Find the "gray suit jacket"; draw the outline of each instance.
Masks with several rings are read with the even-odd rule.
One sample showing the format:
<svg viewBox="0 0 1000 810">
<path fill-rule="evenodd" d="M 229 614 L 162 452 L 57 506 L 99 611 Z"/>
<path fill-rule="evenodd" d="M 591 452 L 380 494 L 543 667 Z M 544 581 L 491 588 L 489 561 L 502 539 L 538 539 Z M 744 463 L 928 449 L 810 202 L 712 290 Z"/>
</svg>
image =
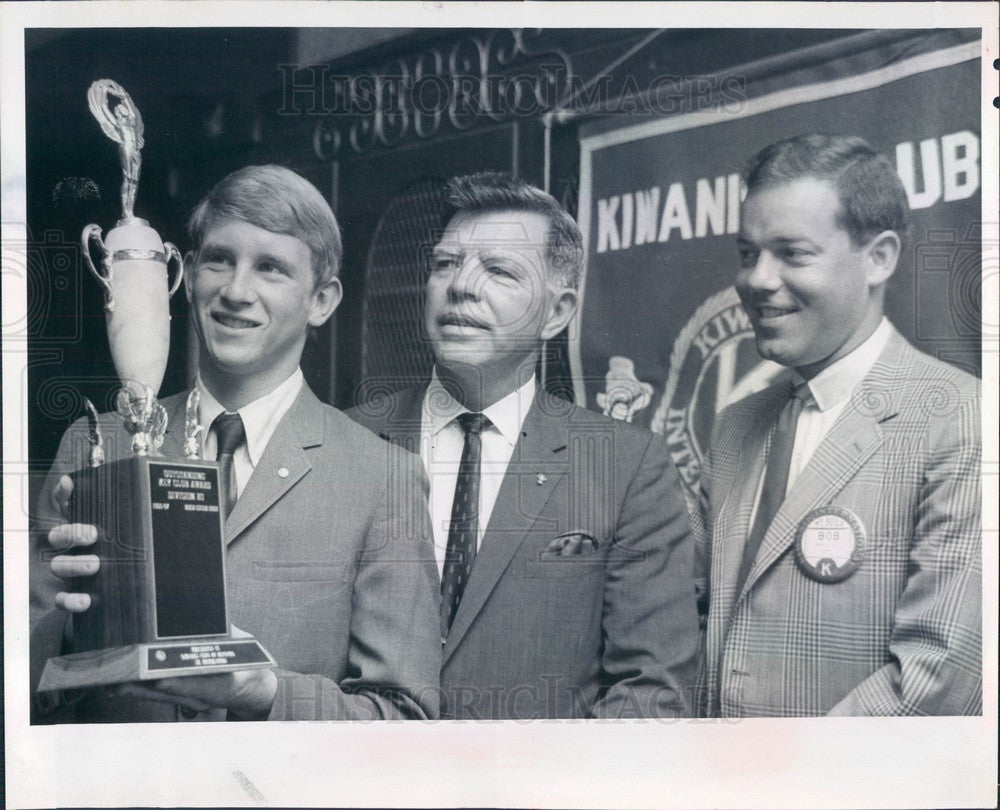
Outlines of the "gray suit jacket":
<svg viewBox="0 0 1000 810">
<path fill-rule="evenodd" d="M 269 719 L 337 719 L 432 718 L 437 715 L 440 654 L 437 581 L 426 502 L 427 484 L 419 459 L 376 438 L 321 401 L 305 386 L 277 427 L 227 522 L 226 578 L 231 622 L 259 639 L 280 664 L 278 692 Z M 65 586 L 48 570 L 43 533 L 59 517 L 48 497 L 58 475 L 86 465 L 86 423 L 81 419 L 65 434 L 43 493 L 32 563 L 32 684 L 36 683 L 46 657 L 60 653 L 67 614 L 52 608 L 54 593 Z M 73 707 L 45 705 L 47 713 L 78 721 L 135 721 L 176 719 L 174 708 L 120 697 L 110 701 L 100 690 L 72 696 Z M 182 458 L 185 394 L 163 400 L 170 421 L 162 450 L 164 457 Z M 130 440 L 116 415 L 101 416 L 108 461 L 130 455 Z"/>
<path fill-rule="evenodd" d="M 709 545 L 699 548 L 698 560 L 711 585 L 703 683 L 704 712 L 721 716 L 973 714 L 981 713 L 981 455 L 979 383 L 975 378 L 913 349 L 895 330 L 888 344 L 788 494 L 764 538 L 755 564 L 739 594 L 734 590 L 751 514 L 781 393 L 770 388 L 731 405 L 718 418 L 703 478 Z M 811 510 L 825 506 L 845 507 L 859 517 L 868 536 L 860 569 L 843 581 L 826 585 L 807 576 L 796 562 L 793 546 L 797 527 Z"/>
<path fill-rule="evenodd" d="M 501 718 L 680 716 L 689 711 L 698 641 L 688 516 L 676 474 L 659 437 L 540 392 L 526 418 L 444 649 L 442 674 L 443 716 L 474 719 Z M 347 413 L 377 433 L 412 450 L 418 450 L 424 385 L 378 399 Z"/>
</svg>

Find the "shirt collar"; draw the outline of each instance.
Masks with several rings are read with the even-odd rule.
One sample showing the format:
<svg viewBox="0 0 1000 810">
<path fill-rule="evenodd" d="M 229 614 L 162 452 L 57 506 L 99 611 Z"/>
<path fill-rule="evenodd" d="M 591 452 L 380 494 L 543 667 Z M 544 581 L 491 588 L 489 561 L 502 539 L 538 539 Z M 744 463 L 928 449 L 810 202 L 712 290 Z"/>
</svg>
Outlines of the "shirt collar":
<svg viewBox="0 0 1000 810">
<path fill-rule="evenodd" d="M 816 404 L 820 411 L 825 411 L 847 400 L 854 389 L 869 372 L 886 346 L 891 335 L 892 329 L 888 319 L 884 317 L 881 322 L 869 338 L 847 355 L 836 361 L 808 381 L 808 387 Z"/>
<path fill-rule="evenodd" d="M 239 409 L 246 434 L 246 445 L 251 464 L 256 466 L 275 428 L 292 404 L 300 391 L 304 381 L 303 372 L 297 367 L 291 376 L 269 393 Z M 207 432 L 217 416 L 226 410 L 207 389 L 199 375 L 196 384 L 200 397 L 200 419 Z"/>
<path fill-rule="evenodd" d="M 533 374 L 522 386 L 486 408 L 482 412 L 512 447 L 516 444 L 524 421 L 533 403 L 537 385 Z M 423 424 L 430 426 L 431 436 L 435 435 L 448 425 L 454 423 L 457 416 L 470 410 L 455 400 L 440 381 L 434 368 L 421 408 Z"/>
</svg>

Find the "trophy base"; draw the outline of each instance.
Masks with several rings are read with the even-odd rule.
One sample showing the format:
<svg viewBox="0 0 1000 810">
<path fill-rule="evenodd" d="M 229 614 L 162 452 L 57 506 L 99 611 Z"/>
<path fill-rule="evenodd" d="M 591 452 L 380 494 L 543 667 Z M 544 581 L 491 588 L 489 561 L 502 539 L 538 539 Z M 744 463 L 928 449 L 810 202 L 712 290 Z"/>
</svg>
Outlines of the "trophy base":
<svg viewBox="0 0 1000 810">
<path fill-rule="evenodd" d="M 171 677 L 208 674 L 248 669 L 269 668 L 278 665 L 265 648 L 255 639 L 243 639 L 202 640 L 191 642 L 145 643 L 122 647 L 77 653 L 48 659 L 36 691 L 42 692 L 83 688 Z"/>
</svg>

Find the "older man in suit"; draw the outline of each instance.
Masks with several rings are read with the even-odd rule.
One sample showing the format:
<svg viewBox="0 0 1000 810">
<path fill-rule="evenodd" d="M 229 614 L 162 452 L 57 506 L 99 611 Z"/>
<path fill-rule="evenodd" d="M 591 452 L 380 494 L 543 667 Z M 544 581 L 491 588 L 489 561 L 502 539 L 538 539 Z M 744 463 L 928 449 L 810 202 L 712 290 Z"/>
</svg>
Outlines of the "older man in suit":
<svg viewBox="0 0 1000 810">
<path fill-rule="evenodd" d="M 185 281 L 199 343 L 200 418 L 207 431 L 206 456 L 220 461 L 226 499 L 226 576 L 231 621 L 268 647 L 280 668 L 166 679 L 79 694 L 37 701 L 37 709 L 51 718 L 89 722 L 195 719 L 331 719 L 430 718 L 437 716 L 440 645 L 437 630 L 437 586 L 426 506 L 426 480 L 418 458 L 380 440 L 316 398 L 304 382 L 299 362 L 308 331 L 325 323 L 341 299 L 338 271 L 342 244 L 334 214 L 316 188 L 282 166 L 244 168 L 221 181 L 193 213 L 189 228 L 194 250 L 186 259 Z M 78 422 L 64 437 L 40 507 L 42 527 L 32 565 L 32 650 L 34 683 L 46 658 L 61 653 L 68 616 L 91 609 L 90 593 L 66 589 L 64 578 L 89 576 L 111 561 L 89 554 L 45 553 L 46 543 L 57 552 L 86 550 L 97 538 L 96 527 L 64 523 L 61 516 L 73 488 L 65 473 L 84 466 L 87 428 Z M 168 458 L 183 458 L 185 393 L 163 401 L 170 421 L 161 452 Z M 115 415 L 101 417 L 109 461 L 129 454 L 130 443 Z"/>
<path fill-rule="evenodd" d="M 349 413 L 373 430 L 420 453 L 429 474 L 435 549 L 442 580 L 441 616 L 443 715 L 456 718 L 505 718 L 679 716 L 688 712 L 698 638 L 688 517 L 676 475 L 658 436 L 576 407 L 541 390 L 533 374 L 544 342 L 562 331 L 576 311 L 582 241 L 577 225 L 548 194 L 501 174 L 483 173 L 454 179 L 448 185 L 453 214 L 434 252 L 426 286 L 425 327 L 436 360 L 430 382 L 367 403 Z"/>
<path fill-rule="evenodd" d="M 749 161 L 739 243 L 741 265 L 736 286 L 754 328 L 759 354 L 789 368 L 771 387 L 730 406 L 718 417 L 703 478 L 708 542 L 697 555 L 710 584 L 704 679 L 705 712 L 720 716 L 962 714 L 981 713 L 981 610 L 980 395 L 976 379 L 913 348 L 882 315 L 885 288 L 899 257 L 909 215 L 905 191 L 891 164 L 860 138 L 813 135 L 772 144 Z"/>
</svg>

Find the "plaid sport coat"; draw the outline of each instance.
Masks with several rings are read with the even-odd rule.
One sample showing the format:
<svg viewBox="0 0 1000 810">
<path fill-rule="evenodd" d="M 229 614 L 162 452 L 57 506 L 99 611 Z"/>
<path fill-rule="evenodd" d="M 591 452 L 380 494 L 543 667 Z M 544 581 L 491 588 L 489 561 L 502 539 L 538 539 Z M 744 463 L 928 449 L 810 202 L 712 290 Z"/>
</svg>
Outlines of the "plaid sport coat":
<svg viewBox="0 0 1000 810">
<path fill-rule="evenodd" d="M 770 388 L 735 403 L 719 415 L 703 476 L 702 530 L 698 539 L 698 576 L 708 582 L 708 614 L 699 685 L 702 712 L 709 716 L 962 715 L 982 713 L 981 652 L 981 428 L 979 380 L 916 350 L 895 329 L 890 341 L 790 491 L 771 524 L 742 590 L 736 593 L 737 574 L 782 392 Z M 829 505 L 847 508 L 861 520 L 868 538 L 859 569 L 845 580 L 828 585 L 809 577 L 797 563 L 793 547 L 797 528 L 811 510 Z"/>
</svg>

